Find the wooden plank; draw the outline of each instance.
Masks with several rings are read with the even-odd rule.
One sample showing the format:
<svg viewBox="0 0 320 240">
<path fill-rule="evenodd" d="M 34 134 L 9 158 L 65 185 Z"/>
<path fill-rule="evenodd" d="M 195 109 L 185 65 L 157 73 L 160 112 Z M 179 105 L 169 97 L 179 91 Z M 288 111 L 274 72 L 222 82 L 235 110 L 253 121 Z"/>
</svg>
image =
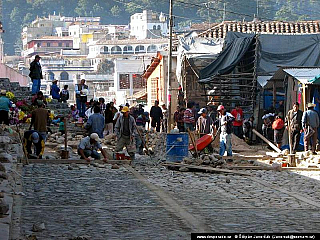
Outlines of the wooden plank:
<svg viewBox="0 0 320 240">
<path fill-rule="evenodd" d="M 316 168 L 314 167 L 310 168 L 302 167 L 283 167 L 280 169 L 290 171 L 320 171 L 320 168 Z"/>
<path fill-rule="evenodd" d="M 252 129 L 253 133 L 254 133 L 264 141 L 272 148 L 277 152 L 280 153 L 283 152 L 278 148 L 271 142 L 262 135 L 257 131 L 254 129 Z"/>
<path fill-rule="evenodd" d="M 161 164 L 164 166 L 175 167 L 186 167 L 190 169 L 206 171 L 206 172 L 210 172 L 225 173 L 241 175 L 246 176 L 252 176 L 252 174 L 236 171 L 232 170 L 224 169 L 209 167 L 198 166 L 186 164 L 176 163 L 170 163 L 166 162 Z"/>
<path fill-rule="evenodd" d="M 231 169 L 244 170 L 276 170 L 273 167 L 269 166 L 228 166 L 227 169 Z"/>
<path fill-rule="evenodd" d="M 260 159 L 269 160 L 272 158 L 270 157 L 261 155 L 255 156 L 249 156 L 239 155 L 236 155 L 232 156 L 222 156 L 222 159 L 235 159 L 240 160 L 238 159 L 242 160 L 240 159 L 247 160 L 256 160 Z"/>
<path fill-rule="evenodd" d="M 81 159 L 77 159 L 73 160 L 69 159 L 54 159 L 50 160 L 44 159 L 29 159 L 29 163 L 33 163 L 35 164 L 39 163 L 44 164 L 73 164 L 71 163 L 80 164 L 89 164 L 89 163 L 88 161 Z M 90 163 L 108 164 L 117 164 L 121 165 L 124 164 L 129 165 L 131 162 L 131 160 L 109 160 L 106 162 L 105 162 L 102 160 L 91 160 Z"/>
</svg>

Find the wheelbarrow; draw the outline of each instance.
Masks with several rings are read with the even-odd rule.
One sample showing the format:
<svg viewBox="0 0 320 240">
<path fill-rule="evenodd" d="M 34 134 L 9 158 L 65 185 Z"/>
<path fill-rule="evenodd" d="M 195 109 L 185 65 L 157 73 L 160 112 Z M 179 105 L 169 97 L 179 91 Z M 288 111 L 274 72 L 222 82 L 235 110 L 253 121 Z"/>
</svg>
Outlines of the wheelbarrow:
<svg viewBox="0 0 320 240">
<path fill-rule="evenodd" d="M 196 140 L 195 144 L 196 146 L 196 150 L 195 147 L 193 144 L 189 144 L 189 148 L 188 149 L 194 157 L 197 157 L 197 151 L 198 153 L 198 154 L 205 150 L 214 140 L 215 142 L 215 140 L 217 136 L 220 131 L 220 127 L 219 127 L 215 135 L 211 134 L 206 134 L 197 140 Z"/>
</svg>

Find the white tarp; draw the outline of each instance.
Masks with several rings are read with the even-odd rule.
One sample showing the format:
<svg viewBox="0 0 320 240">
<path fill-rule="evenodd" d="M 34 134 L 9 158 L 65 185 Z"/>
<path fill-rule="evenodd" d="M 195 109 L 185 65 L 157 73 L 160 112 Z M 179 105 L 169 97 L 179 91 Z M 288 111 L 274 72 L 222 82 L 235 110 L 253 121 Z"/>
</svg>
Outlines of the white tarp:
<svg viewBox="0 0 320 240">
<path fill-rule="evenodd" d="M 182 67 L 184 56 L 188 59 L 192 58 L 196 60 L 198 58 L 208 58 L 208 64 L 213 61 L 216 57 L 222 50 L 223 44 L 224 43 L 223 39 L 203 38 L 199 38 L 195 32 L 190 35 L 185 37 L 181 37 L 179 40 L 179 44 L 177 58 L 177 64 L 176 71 L 177 81 L 182 84 Z"/>
</svg>

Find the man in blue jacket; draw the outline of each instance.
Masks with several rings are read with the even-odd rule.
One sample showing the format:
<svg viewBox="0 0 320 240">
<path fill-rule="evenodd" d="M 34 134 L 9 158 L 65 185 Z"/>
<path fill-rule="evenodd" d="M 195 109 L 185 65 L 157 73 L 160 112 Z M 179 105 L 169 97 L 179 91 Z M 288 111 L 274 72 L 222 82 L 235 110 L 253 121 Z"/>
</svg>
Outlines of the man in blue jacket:
<svg viewBox="0 0 320 240">
<path fill-rule="evenodd" d="M 57 85 L 58 80 L 54 80 L 52 81 L 51 92 L 52 98 L 55 99 L 59 100 L 60 98 L 60 89 Z"/>
</svg>

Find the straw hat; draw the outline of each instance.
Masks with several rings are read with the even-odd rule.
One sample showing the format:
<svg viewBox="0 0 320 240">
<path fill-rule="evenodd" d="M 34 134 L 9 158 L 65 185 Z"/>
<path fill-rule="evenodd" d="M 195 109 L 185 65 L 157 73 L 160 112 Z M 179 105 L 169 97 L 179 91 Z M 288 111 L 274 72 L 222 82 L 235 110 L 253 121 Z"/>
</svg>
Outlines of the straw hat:
<svg viewBox="0 0 320 240">
<path fill-rule="evenodd" d="M 308 103 L 307 106 L 307 108 L 311 108 L 316 106 L 316 104 L 310 103 Z"/>
</svg>

